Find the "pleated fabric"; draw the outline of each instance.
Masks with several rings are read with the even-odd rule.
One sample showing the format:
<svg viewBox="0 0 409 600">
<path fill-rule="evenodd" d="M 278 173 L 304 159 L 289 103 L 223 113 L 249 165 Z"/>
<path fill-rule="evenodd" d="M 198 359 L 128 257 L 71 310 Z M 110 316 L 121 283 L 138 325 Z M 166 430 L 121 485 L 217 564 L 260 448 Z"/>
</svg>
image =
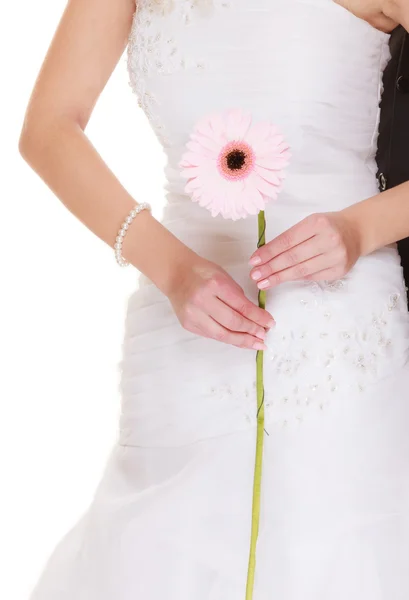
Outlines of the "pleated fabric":
<svg viewBox="0 0 409 600">
<path fill-rule="evenodd" d="M 346 277 L 336 282 L 293 282 L 268 293 L 267 307 L 278 322 L 267 338 L 268 350 L 265 354 L 265 395 L 266 427 L 261 515 L 254 600 L 406 600 L 409 596 L 409 365 L 409 322 L 402 271 L 395 245 L 361 258 Z M 30 600 L 244 600 L 250 534 L 256 415 L 255 353 L 200 338 L 182 329 L 167 299 L 144 277 L 139 288 L 129 298 L 120 368 L 122 405 L 117 441 L 92 505 L 54 551 Z M 389 60 L 388 37 L 328 0 L 181 0 L 169 1 L 141 0 L 135 13 L 128 48 L 129 81 L 167 155 L 164 224 L 195 251 L 225 268 L 255 301 L 257 291 L 249 279 L 248 259 L 257 245 L 257 218 L 233 222 L 215 218 L 188 199 L 177 165 L 195 122 L 207 113 L 242 107 L 256 119 L 276 122 L 291 146 L 292 157 L 283 192 L 266 210 L 268 240 L 313 212 L 336 211 L 377 193 L 375 157 L 383 70 Z"/>
</svg>

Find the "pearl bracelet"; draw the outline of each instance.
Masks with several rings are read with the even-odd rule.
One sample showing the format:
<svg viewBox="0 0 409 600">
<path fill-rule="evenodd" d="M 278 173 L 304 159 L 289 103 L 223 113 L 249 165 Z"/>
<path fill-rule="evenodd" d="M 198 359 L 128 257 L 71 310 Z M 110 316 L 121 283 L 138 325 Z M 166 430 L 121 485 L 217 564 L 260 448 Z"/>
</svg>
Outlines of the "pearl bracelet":
<svg viewBox="0 0 409 600">
<path fill-rule="evenodd" d="M 129 262 L 125 261 L 122 255 L 122 248 L 123 240 L 126 234 L 129 227 L 133 220 L 141 211 L 146 210 L 151 210 L 151 206 L 147 203 L 142 203 L 135 206 L 130 212 L 122 224 L 120 229 L 116 238 L 116 242 L 114 246 L 115 252 L 115 256 L 119 266 L 124 267 L 129 265 Z"/>
</svg>

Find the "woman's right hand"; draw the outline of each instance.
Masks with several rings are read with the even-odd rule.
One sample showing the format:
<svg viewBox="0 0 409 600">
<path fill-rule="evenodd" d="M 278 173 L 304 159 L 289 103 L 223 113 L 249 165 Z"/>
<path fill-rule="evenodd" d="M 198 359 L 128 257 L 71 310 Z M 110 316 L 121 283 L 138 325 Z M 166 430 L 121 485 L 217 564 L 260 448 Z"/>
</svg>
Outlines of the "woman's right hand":
<svg viewBox="0 0 409 600">
<path fill-rule="evenodd" d="M 259 350 L 264 349 L 264 339 L 267 332 L 275 323 L 271 315 L 248 299 L 241 288 L 228 273 L 219 266 L 201 257 L 185 245 L 147 211 L 142 211 L 134 221 L 124 239 L 122 254 L 126 260 L 130 262 L 156 285 L 169 300 L 181 325 L 187 330 L 197 335 L 218 340 L 239 347 Z"/>
<path fill-rule="evenodd" d="M 213 263 L 194 255 L 194 259 L 180 269 L 178 274 L 177 281 L 168 296 L 180 323 L 187 330 L 195 334 L 216 340 L 242 348 L 257 350 L 267 349 L 264 343 L 266 333 L 275 323 L 273 317 L 265 310 L 257 306 L 246 297 L 241 287 L 220 267 Z"/>
</svg>

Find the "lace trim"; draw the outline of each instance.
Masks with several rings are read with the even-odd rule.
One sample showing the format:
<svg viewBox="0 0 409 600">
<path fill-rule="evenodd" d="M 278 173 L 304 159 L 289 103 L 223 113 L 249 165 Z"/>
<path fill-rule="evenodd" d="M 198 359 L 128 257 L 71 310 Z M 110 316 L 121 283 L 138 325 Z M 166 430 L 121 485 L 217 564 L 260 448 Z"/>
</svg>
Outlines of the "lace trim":
<svg viewBox="0 0 409 600">
<path fill-rule="evenodd" d="M 138 99 L 138 105 L 142 108 L 159 140 L 165 148 L 170 146 L 169 134 L 159 117 L 160 112 L 160 102 L 149 85 L 149 78 L 153 76 L 163 76 L 189 69 L 201 70 L 205 68 L 205 62 L 190 55 L 185 55 L 179 47 L 177 39 L 165 32 L 172 29 L 161 25 L 168 24 L 169 18 L 174 18 L 188 26 L 196 18 L 209 16 L 215 7 L 228 8 L 231 4 L 224 0 L 181 0 L 177 2 L 173 0 L 141 0 L 138 4 L 134 13 L 130 33 L 128 37 L 127 56 L 128 82 Z"/>
</svg>

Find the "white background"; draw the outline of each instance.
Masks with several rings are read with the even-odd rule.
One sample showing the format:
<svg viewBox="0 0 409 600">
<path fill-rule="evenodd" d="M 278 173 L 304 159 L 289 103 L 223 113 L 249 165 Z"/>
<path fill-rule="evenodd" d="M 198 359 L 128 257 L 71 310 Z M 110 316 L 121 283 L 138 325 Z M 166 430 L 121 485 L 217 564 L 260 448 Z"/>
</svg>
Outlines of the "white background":
<svg viewBox="0 0 409 600">
<path fill-rule="evenodd" d="M 23 160 L 18 151 L 18 140 L 26 106 L 39 69 L 65 5 L 65 0 L 20 0 L 2 3 L 0 14 L 0 64 L 1 70 L 0 133 L 0 259 L 2 291 L 0 295 L 0 488 L 0 598 L 7 600 L 25 600 L 56 543 L 88 507 L 116 436 L 120 397 L 118 371 L 127 298 L 137 286 L 137 271 L 131 267 L 120 269 L 116 264 L 112 250 L 84 227 L 61 203 Z M 150 201 L 159 215 L 163 202 L 163 154 L 129 85 L 125 52 L 99 100 L 86 132 L 106 162 L 136 199 Z"/>
</svg>

